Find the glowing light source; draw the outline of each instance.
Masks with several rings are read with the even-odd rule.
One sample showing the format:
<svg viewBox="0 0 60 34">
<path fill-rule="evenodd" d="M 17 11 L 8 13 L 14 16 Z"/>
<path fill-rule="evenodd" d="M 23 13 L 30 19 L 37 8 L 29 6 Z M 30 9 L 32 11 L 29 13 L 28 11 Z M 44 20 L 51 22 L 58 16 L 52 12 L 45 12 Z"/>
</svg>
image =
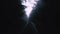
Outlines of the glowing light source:
<svg viewBox="0 0 60 34">
<path fill-rule="evenodd" d="M 20 0 L 22 1 L 22 5 L 24 5 L 24 10 L 28 18 L 30 18 L 29 17 L 31 13 L 33 9 L 34 11 L 35 6 L 36 8 L 37 2 L 40 0 Z M 36 32 L 38 34 L 38 32 L 33 22 L 31 22 L 31 25 L 32 25 Z M 28 24 L 29 19 L 27 21 L 27 23 L 24 28 L 25 29 L 28 25 L 29 24 L 30 24 L 29 22 Z"/>
<path fill-rule="evenodd" d="M 20 0 L 22 1 L 22 5 L 26 6 L 25 7 L 25 9 L 24 10 L 28 18 L 33 9 L 37 4 L 38 0 Z"/>
<path fill-rule="evenodd" d="M 29 17 L 30 14 L 32 10 L 32 8 L 30 7 L 25 9 L 27 17 Z"/>
</svg>

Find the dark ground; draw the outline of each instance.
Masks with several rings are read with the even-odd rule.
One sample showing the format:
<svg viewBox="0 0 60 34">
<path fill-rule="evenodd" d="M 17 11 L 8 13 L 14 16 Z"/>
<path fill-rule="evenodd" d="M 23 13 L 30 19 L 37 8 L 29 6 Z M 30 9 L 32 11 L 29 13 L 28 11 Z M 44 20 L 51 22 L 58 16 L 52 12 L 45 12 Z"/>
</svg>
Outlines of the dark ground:
<svg viewBox="0 0 60 34">
<path fill-rule="evenodd" d="M 19 6 L 17 6 L 18 4 L 18 0 L 3 0 L 2 5 L 3 5 L 2 8 L 2 15 L 0 16 L 1 18 L 0 22 L 1 21 L 0 23 L 2 23 L 1 28 L 2 26 L 2 34 L 18 34 L 22 31 L 21 30 L 24 26 L 23 22 L 24 24 L 25 22 L 25 21 L 21 19 L 21 18 L 24 13 L 22 11 L 23 7 L 21 5 L 19 9 Z M 56 14 L 58 14 L 60 14 L 56 12 L 60 10 L 56 7 L 59 7 L 59 4 L 57 4 L 60 3 L 55 0 L 54 1 L 50 0 L 46 0 L 46 7 L 45 7 L 40 10 L 38 10 L 39 14 L 38 16 L 37 14 L 35 18 L 35 15 L 33 19 L 37 21 L 32 21 L 38 24 L 40 24 L 40 27 L 38 29 L 38 25 L 36 26 L 38 30 L 40 33 L 41 34 L 58 34 L 59 30 L 58 26 L 59 28 L 59 24 L 57 25 L 56 26 L 56 22 L 59 22 L 55 20 L 57 20 L 59 19 L 59 17 L 56 19 Z M 19 14 L 20 11 L 20 16 Z M 40 11 L 41 11 L 41 12 L 40 13 Z M 39 15 L 40 15 L 40 16 L 39 17 Z M 57 15 L 58 16 L 60 15 Z M 20 19 L 20 20 L 19 21 L 19 19 Z M 57 3 L 56 3 L 56 2 L 57 2 Z"/>
</svg>

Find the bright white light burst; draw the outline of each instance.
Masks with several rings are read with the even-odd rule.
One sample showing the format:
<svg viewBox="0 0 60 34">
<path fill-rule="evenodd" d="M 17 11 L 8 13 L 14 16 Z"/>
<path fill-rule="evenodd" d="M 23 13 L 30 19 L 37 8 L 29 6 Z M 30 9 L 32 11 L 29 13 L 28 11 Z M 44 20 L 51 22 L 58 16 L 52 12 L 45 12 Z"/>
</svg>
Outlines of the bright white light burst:
<svg viewBox="0 0 60 34">
<path fill-rule="evenodd" d="M 22 5 L 26 6 L 25 7 L 24 12 L 25 10 L 27 16 L 28 18 L 30 14 L 34 7 L 35 8 L 36 7 L 38 0 L 20 0 L 22 1 Z"/>
</svg>

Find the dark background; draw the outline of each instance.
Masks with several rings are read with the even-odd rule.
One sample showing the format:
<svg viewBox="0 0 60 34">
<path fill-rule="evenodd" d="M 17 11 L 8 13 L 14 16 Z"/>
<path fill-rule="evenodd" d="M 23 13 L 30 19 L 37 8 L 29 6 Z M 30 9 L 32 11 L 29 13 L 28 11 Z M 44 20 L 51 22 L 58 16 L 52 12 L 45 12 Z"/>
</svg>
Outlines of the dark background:
<svg viewBox="0 0 60 34">
<path fill-rule="evenodd" d="M 0 20 L 2 24 L 1 26 L 2 28 L 2 34 L 18 34 L 22 31 L 21 30 L 24 26 L 23 22 L 24 24 L 25 22 L 25 21 L 21 19 L 24 14 L 22 11 L 23 8 L 22 5 L 18 6 L 18 0 L 3 0 L 2 5 L 2 11 L 1 20 Z M 37 24 L 37 29 L 39 30 L 40 34 L 56 34 L 60 31 L 57 30 L 59 30 L 56 25 L 56 13 L 59 14 L 59 13 L 55 12 L 60 10 L 55 8 L 57 8 L 57 5 L 58 4 L 58 8 L 59 6 L 60 5 L 57 3 L 56 2 L 58 1 L 54 0 L 55 1 L 49 0 L 44 0 L 46 3 L 46 7 L 45 7 L 40 10 L 38 8 L 38 13 L 40 14 L 33 18 L 33 19 L 37 20 L 33 22 L 40 24 L 40 25 L 39 29 Z M 19 9 L 19 7 L 20 7 L 20 8 Z M 40 11 L 41 11 L 41 12 L 40 13 Z M 40 15 L 40 16 L 39 17 L 39 15 Z M 57 20 L 57 22 L 58 22 L 58 21 Z M 59 25 L 58 24 L 58 26 L 59 26 Z"/>
</svg>

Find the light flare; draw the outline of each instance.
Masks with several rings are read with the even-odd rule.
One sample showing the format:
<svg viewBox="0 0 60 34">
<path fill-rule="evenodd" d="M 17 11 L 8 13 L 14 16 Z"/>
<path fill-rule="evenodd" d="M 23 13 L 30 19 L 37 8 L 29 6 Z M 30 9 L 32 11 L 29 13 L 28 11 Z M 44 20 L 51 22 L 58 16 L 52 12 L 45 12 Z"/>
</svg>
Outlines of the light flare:
<svg viewBox="0 0 60 34">
<path fill-rule="evenodd" d="M 22 5 L 26 6 L 25 7 L 25 9 L 24 10 L 27 16 L 28 17 L 29 17 L 31 12 L 32 12 L 33 8 L 35 8 L 37 4 L 38 0 L 20 0 L 22 1 Z"/>
</svg>

